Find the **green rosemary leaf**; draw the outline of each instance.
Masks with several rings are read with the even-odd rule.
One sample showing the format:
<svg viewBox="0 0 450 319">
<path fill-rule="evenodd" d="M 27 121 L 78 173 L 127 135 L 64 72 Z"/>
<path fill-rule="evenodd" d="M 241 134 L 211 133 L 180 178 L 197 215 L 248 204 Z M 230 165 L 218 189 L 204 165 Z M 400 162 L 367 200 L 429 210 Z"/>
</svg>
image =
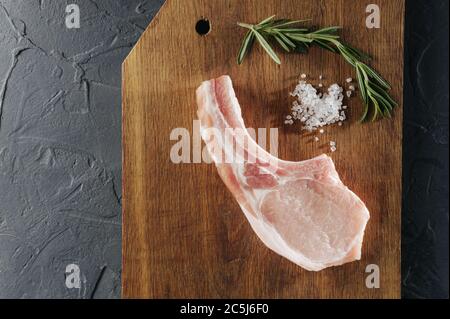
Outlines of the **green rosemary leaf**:
<svg viewBox="0 0 450 319">
<path fill-rule="evenodd" d="M 357 60 L 347 49 L 343 44 L 339 43 L 338 43 L 337 47 L 341 54 L 347 61 L 347 62 L 356 67 L 358 61 Z"/>
<path fill-rule="evenodd" d="M 313 39 L 321 39 L 326 41 L 330 41 L 339 39 L 340 37 L 339 35 L 329 34 L 322 34 L 310 33 L 306 35 L 306 36 Z"/>
<path fill-rule="evenodd" d="M 360 122 L 365 122 L 367 119 L 367 117 L 369 109 L 369 102 L 364 102 L 363 105 L 363 113 L 359 121 Z"/>
<path fill-rule="evenodd" d="M 286 36 L 281 32 L 276 33 L 278 34 L 278 35 L 284 42 L 285 43 L 291 47 L 291 48 L 295 48 L 296 46 L 297 45 L 293 42 Z"/>
<path fill-rule="evenodd" d="M 391 118 L 391 114 L 392 108 L 390 108 L 390 106 L 386 104 L 385 103 L 383 100 L 379 100 L 380 105 L 383 106 L 383 111 L 382 109 L 383 116 Z"/>
<path fill-rule="evenodd" d="M 281 37 L 277 34 L 278 35 L 274 35 L 274 38 L 285 51 L 290 52 L 291 50 L 291 48 L 285 43 Z"/>
<path fill-rule="evenodd" d="M 363 63 L 361 63 L 363 67 L 370 77 L 371 77 L 378 81 L 379 84 L 387 89 L 391 89 L 391 87 L 387 81 L 371 68 L 365 64 Z"/>
<path fill-rule="evenodd" d="M 364 76 L 360 68 L 357 66 L 356 68 L 358 85 L 360 90 L 361 96 L 365 104 L 368 104 L 368 99 L 366 89 L 367 91 L 366 86 L 364 82 Z"/>
<path fill-rule="evenodd" d="M 372 85 L 374 89 L 376 89 L 379 94 L 383 95 L 383 97 L 389 101 L 392 106 L 398 106 L 398 103 L 392 99 L 392 98 L 386 90 L 386 89 L 373 82 L 371 82 L 371 86 Z"/>
<path fill-rule="evenodd" d="M 345 50 L 339 49 L 340 52 L 343 57 L 347 62 L 353 66 L 357 65 L 356 64 L 356 62 L 351 55 L 348 54 Z"/>
<path fill-rule="evenodd" d="M 254 40 L 254 35 L 252 31 L 250 31 L 252 30 L 248 31 L 244 38 L 244 40 L 239 51 L 238 58 L 238 64 L 241 64 L 243 61 L 245 57 L 249 52 L 253 44 Z"/>
<path fill-rule="evenodd" d="M 251 30 L 253 27 L 254 29 L 254 25 L 249 24 L 240 22 L 238 22 L 237 25 L 244 28 Z"/>
<path fill-rule="evenodd" d="M 299 24 L 304 22 L 309 21 L 309 19 L 303 20 L 293 20 L 293 21 L 285 19 L 284 21 L 282 20 L 279 21 L 274 23 L 274 27 L 278 28 L 292 25 Z"/>
<path fill-rule="evenodd" d="M 292 33 L 305 34 L 310 30 L 306 28 L 280 28 L 276 27 L 272 29 L 275 31 L 285 33 Z"/>
<path fill-rule="evenodd" d="M 373 96 L 369 95 L 372 102 L 374 106 L 373 114 L 372 117 L 371 121 L 373 122 L 376 121 L 377 118 L 379 113 L 381 113 L 378 102 Z"/>
<path fill-rule="evenodd" d="M 255 30 L 253 31 L 256 38 L 263 48 L 269 55 L 277 64 L 281 64 L 281 61 L 272 48 L 265 38 L 257 31 Z"/>
<path fill-rule="evenodd" d="M 374 97 L 377 101 L 379 109 L 379 113 L 384 116 L 387 117 L 391 117 L 390 112 L 390 107 L 387 105 L 386 105 L 384 101 L 380 99 L 375 95 L 374 96 Z"/>
<path fill-rule="evenodd" d="M 269 23 L 273 21 L 276 15 L 273 15 L 261 21 L 258 25 L 258 26 L 262 26 Z"/>
<path fill-rule="evenodd" d="M 296 33 L 285 33 L 286 36 L 293 40 L 302 42 L 311 43 L 315 40 L 312 39 L 307 37 L 307 36 Z"/>
<path fill-rule="evenodd" d="M 313 42 L 314 43 L 321 47 L 334 53 L 338 52 L 337 51 L 337 49 L 331 46 L 324 41 L 318 39 Z"/>
<path fill-rule="evenodd" d="M 270 26 L 272 28 L 273 28 L 279 25 L 283 25 L 282 24 L 290 22 L 292 20 L 286 19 L 278 19 L 271 21 Z"/>
<path fill-rule="evenodd" d="M 336 32 L 337 33 L 331 32 L 326 33 L 322 33 L 310 32 L 316 37 L 321 37 L 325 39 L 340 39 L 340 35 Z"/>
<path fill-rule="evenodd" d="M 371 60 L 371 57 L 367 54 L 361 51 L 360 50 L 353 47 L 346 43 L 343 43 L 344 45 L 347 49 L 350 52 L 359 60 Z"/>
<path fill-rule="evenodd" d="M 371 87 L 369 85 L 367 89 L 371 92 L 372 96 L 373 95 L 389 109 L 390 109 L 391 111 L 392 107 L 389 101 L 387 100 L 380 94 L 375 90 Z"/>
<path fill-rule="evenodd" d="M 314 31 L 314 33 L 319 34 L 324 34 L 337 33 L 339 29 L 343 28 L 339 26 L 330 26 L 332 27 L 328 27 L 322 28 L 318 30 Z"/>
</svg>

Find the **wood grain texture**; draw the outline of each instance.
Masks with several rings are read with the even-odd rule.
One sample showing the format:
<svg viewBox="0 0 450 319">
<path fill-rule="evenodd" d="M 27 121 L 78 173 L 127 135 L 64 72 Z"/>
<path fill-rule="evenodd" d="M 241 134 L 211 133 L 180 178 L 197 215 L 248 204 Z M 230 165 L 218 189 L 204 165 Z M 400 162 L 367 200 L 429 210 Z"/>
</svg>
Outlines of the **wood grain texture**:
<svg viewBox="0 0 450 319">
<path fill-rule="evenodd" d="M 400 298 L 401 149 L 402 129 L 403 44 L 404 0 L 355 1 L 351 0 L 245 0 L 168 0 L 123 64 L 123 298 Z M 233 80 L 247 127 L 279 127 L 279 156 L 287 160 L 303 160 L 329 151 L 329 140 L 337 141 L 338 151 L 331 155 L 343 182 L 364 200 L 371 214 L 364 241 L 362 260 L 316 273 L 306 271 L 266 248 L 252 231 L 238 205 L 219 178 L 214 165 L 202 164 L 173 164 L 170 160 L 170 149 L 175 142 L 169 139 L 170 131 L 178 127 L 191 129 L 196 115 L 195 91 L 201 82 L 228 73 Z M 255 48 L 242 66 L 236 65 L 236 55 L 245 31 L 236 26 L 236 21 L 255 22 L 273 14 L 293 19 L 310 18 L 316 26 L 341 25 L 343 38 L 374 57 L 372 64 L 393 86 L 392 94 L 401 106 L 395 110 L 395 118 L 362 125 L 357 123 L 362 107 L 359 97 L 348 101 L 350 118 L 343 127 L 327 128 L 319 143 L 313 143 L 310 135 L 299 132 L 299 127 L 285 127 L 281 124 L 293 101 L 287 93 L 295 87 L 299 73 L 325 76 L 324 84 L 343 83 L 347 77 L 354 76 L 353 71 L 339 56 L 313 48 L 308 55 L 280 54 L 283 64 L 277 67 L 260 48 Z M 365 7 L 376 2 L 381 8 L 381 29 L 366 29 L 365 24 Z M 365 285 L 365 267 L 373 263 L 379 265 L 381 273 L 381 289 L 367 289 Z M 200 17 L 209 18 L 213 30 L 203 38 L 196 33 L 195 25 Z"/>
</svg>

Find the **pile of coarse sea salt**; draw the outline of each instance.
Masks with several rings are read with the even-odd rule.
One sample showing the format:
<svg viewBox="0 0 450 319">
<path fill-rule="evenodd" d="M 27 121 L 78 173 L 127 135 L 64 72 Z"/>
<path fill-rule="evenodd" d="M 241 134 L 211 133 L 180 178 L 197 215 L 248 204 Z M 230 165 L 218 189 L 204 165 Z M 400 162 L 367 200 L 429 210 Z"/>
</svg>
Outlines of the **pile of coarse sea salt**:
<svg viewBox="0 0 450 319">
<path fill-rule="evenodd" d="M 307 75 L 302 73 L 301 79 L 295 89 L 291 94 L 296 99 L 293 103 L 291 114 L 286 117 L 285 124 L 292 125 L 296 120 L 302 122 L 302 129 L 312 132 L 319 129 L 320 134 L 325 133 L 322 127 L 337 123 L 340 127 L 346 119 L 345 110 L 348 108 L 343 103 L 344 96 L 342 87 L 335 83 L 329 86 L 326 93 L 318 92 L 314 86 L 306 82 Z M 344 94 L 349 98 L 352 96 L 356 89 L 352 83 L 353 79 L 349 77 L 346 81 L 348 88 Z M 330 148 L 331 152 L 335 152 L 337 148 L 335 141 L 330 141 Z M 320 139 L 316 136 L 313 141 L 318 142 Z M 323 84 L 319 83 L 318 87 L 323 89 Z M 321 74 L 318 79 L 322 81 L 323 77 Z"/>
<path fill-rule="evenodd" d="M 294 91 L 290 94 L 296 98 L 291 109 L 292 113 L 286 117 L 285 124 L 293 124 L 295 120 L 299 120 L 302 124 L 302 129 L 310 131 L 314 131 L 324 126 L 337 123 L 341 126 L 346 117 L 345 110 L 347 107 L 343 105 L 344 94 L 343 93 L 343 88 L 337 84 L 333 84 L 329 86 L 326 93 L 320 93 L 310 84 L 303 80 L 300 80 Z"/>
</svg>

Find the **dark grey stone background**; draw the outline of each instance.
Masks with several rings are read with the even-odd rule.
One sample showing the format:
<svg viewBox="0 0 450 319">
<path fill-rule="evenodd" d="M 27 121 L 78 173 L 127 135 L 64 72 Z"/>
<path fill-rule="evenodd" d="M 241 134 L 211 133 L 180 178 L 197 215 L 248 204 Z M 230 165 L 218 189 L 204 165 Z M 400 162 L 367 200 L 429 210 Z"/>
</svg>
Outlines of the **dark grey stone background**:
<svg viewBox="0 0 450 319">
<path fill-rule="evenodd" d="M 121 244 L 121 134 L 120 69 L 121 63 L 161 5 L 163 0 L 143 1 L 131 0 L 0 0 L 0 298 L 120 298 Z M 409 298 L 448 297 L 448 35 L 448 0 L 410 1 L 407 6 L 406 34 L 404 178 L 403 241 L 403 296 Z M 65 287 L 65 266 L 71 263 L 79 264 L 82 276 L 82 288 L 70 290 Z M 81 12 L 81 28 L 69 30 L 65 26 L 65 6 L 71 3 L 79 4 Z"/>
<path fill-rule="evenodd" d="M 408 0 L 406 8 L 405 41 L 404 137 L 403 148 L 403 199 L 402 222 L 402 293 L 404 298 L 448 298 L 449 275 L 449 0 Z"/>
<path fill-rule="evenodd" d="M 112 0 L 0 0 L 0 251 L 0 297 L 39 298 L 105 298 L 120 297 L 121 241 L 121 63 L 164 1 Z M 82 276 L 81 290 L 65 288 L 65 267 L 71 263 L 79 264 Z M 72 2 L 78 4 L 81 12 L 81 29 L 67 29 L 65 25 L 65 7 Z"/>
</svg>

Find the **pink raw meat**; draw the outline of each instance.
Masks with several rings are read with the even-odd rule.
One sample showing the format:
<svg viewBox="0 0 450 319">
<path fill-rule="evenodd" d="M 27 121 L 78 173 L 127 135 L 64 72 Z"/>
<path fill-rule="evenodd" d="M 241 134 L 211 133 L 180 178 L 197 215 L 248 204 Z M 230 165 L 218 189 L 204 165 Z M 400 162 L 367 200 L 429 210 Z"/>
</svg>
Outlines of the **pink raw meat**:
<svg viewBox="0 0 450 319">
<path fill-rule="evenodd" d="M 341 182 L 331 158 L 325 155 L 301 162 L 290 162 L 281 160 L 273 156 L 257 145 L 245 128 L 239 104 L 234 92 L 230 77 L 223 76 L 219 78 L 205 82 L 197 89 L 198 116 L 201 123 L 201 135 L 224 183 L 235 197 L 255 232 L 267 247 L 307 270 L 316 271 L 360 259 L 364 231 L 369 218 L 369 213 L 364 203 Z"/>
</svg>

